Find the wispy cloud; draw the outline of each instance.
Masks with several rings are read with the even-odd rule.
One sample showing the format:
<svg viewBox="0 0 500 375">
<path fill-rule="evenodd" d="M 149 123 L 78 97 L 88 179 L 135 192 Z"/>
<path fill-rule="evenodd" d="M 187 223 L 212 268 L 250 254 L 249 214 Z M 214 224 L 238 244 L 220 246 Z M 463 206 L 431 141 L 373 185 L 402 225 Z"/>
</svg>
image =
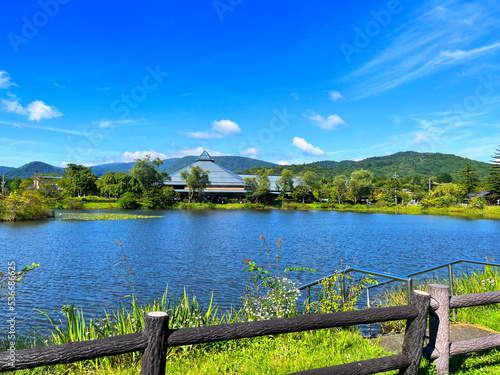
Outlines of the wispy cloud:
<svg viewBox="0 0 500 375">
<path fill-rule="evenodd" d="M 321 115 L 317 114 L 313 111 L 309 111 L 309 115 L 304 114 L 302 115 L 312 121 L 313 125 L 314 125 L 324 130 L 333 130 L 341 126 L 346 124 L 342 118 L 336 114 L 330 115 L 325 118 Z"/>
<path fill-rule="evenodd" d="M 84 132 L 67 129 L 63 129 L 59 128 L 45 126 L 37 124 L 29 123 L 12 122 L 4 121 L 0 121 L 0 125 L 3 125 L 10 126 L 22 129 L 23 128 L 37 129 L 47 131 L 62 133 L 81 136 L 87 136 L 88 134 Z"/>
<path fill-rule="evenodd" d="M 311 144 L 307 142 L 304 138 L 298 137 L 294 137 L 293 142 L 292 144 L 304 153 L 304 154 L 314 156 L 325 155 L 324 151 L 319 148 L 320 147 L 315 147 Z"/>
<path fill-rule="evenodd" d="M 0 89 L 6 89 L 12 86 L 17 86 L 17 84 L 13 83 L 10 76 L 6 71 L 2 70 L 0 72 Z"/>
<path fill-rule="evenodd" d="M 28 111 L 20 104 L 20 99 L 15 96 L 14 94 L 10 93 L 8 93 L 9 99 L 1 99 L 2 105 L 3 105 L 3 109 L 7 112 L 14 113 L 22 115 L 27 115 Z"/>
<path fill-rule="evenodd" d="M 328 93 L 329 100 L 334 101 L 336 101 L 343 98 L 343 94 L 342 96 L 338 91 L 332 90 L 326 90 Z"/>
<path fill-rule="evenodd" d="M 369 62 L 347 76 L 345 80 L 355 80 L 359 82 L 352 89 L 354 99 L 359 99 L 375 95 L 458 64 L 465 64 L 481 57 L 494 54 L 500 50 L 500 43 L 497 36 L 500 31 L 500 25 L 497 20 L 500 15 L 500 8 L 490 1 L 466 3 L 453 0 L 444 3 L 437 0 L 433 0 L 421 6 L 417 13 L 410 16 L 411 20 L 393 32 L 390 36 L 391 43 Z"/>
</svg>

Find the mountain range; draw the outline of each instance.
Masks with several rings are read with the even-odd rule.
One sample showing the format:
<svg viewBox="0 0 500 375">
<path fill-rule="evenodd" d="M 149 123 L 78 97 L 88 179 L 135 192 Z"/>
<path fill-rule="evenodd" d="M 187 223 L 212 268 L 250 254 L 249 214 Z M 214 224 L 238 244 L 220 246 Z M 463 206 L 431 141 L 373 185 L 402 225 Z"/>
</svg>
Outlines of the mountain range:
<svg viewBox="0 0 500 375">
<path fill-rule="evenodd" d="M 338 162 L 325 160 L 306 164 L 280 166 L 274 163 L 240 156 L 220 156 L 214 157 L 216 163 L 230 171 L 251 174 L 262 168 L 268 169 L 271 174 L 278 175 L 285 169 L 289 169 L 298 174 L 303 171 L 310 170 L 326 177 L 338 174 L 350 175 L 354 170 L 363 169 L 370 170 L 377 177 L 382 175 L 391 176 L 396 173 L 401 177 L 410 175 L 437 176 L 443 173 L 450 173 L 453 177 L 457 176 L 458 171 L 465 166 L 465 158 L 451 154 L 431 153 L 423 153 L 407 151 L 386 156 L 369 158 L 357 161 L 347 160 Z M 55 173 L 62 176 L 63 168 L 50 165 L 39 161 L 35 161 L 17 168 L 0 166 L 0 174 L 4 174 L 6 179 L 19 177 L 24 178 L 34 177 L 36 171 L 42 174 L 48 174 Z M 197 156 L 184 156 L 186 157 L 165 159 L 160 171 L 172 174 L 195 162 Z M 109 171 L 120 172 L 128 172 L 135 162 L 128 163 L 114 163 L 97 165 L 92 168 L 93 172 L 100 176 Z M 491 165 L 483 162 L 471 160 L 472 164 L 482 177 L 488 176 Z"/>
<path fill-rule="evenodd" d="M 0 174 L 4 175 L 6 179 L 12 179 L 19 177 L 24 179 L 29 178 L 34 176 L 36 170 L 40 174 L 50 174 L 55 173 L 59 176 L 63 175 L 64 168 L 54 166 L 39 161 L 35 161 L 16 168 L 0 166 Z M 217 164 L 231 171 L 235 172 L 255 167 L 277 167 L 277 164 L 251 158 L 236 156 L 215 156 L 214 159 Z M 186 167 L 195 162 L 198 156 L 186 156 L 181 158 L 172 158 L 163 160 L 163 165 L 158 169 L 162 172 L 166 172 L 172 174 Z M 92 167 L 92 172 L 100 176 L 110 171 L 119 172 L 128 172 L 133 166 L 135 162 L 129 162 L 127 163 L 114 163 L 98 165 Z"/>
</svg>

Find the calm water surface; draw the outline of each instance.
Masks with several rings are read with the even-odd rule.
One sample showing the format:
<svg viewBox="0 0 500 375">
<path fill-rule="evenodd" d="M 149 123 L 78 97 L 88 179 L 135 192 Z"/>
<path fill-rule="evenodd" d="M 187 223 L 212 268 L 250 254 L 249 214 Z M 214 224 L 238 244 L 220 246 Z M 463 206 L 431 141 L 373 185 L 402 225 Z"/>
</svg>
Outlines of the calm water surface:
<svg viewBox="0 0 500 375">
<path fill-rule="evenodd" d="M 260 235 L 264 235 L 272 247 L 279 236 L 285 241 L 281 252 L 283 268 L 289 266 L 312 267 L 326 275 L 338 268 L 341 258 L 344 265 L 356 263 L 359 267 L 402 274 L 461 258 L 483 260 L 487 257 L 500 258 L 500 220 L 472 220 L 454 217 L 347 213 L 323 211 L 299 211 L 202 210 L 198 211 L 140 211 L 141 214 L 163 215 L 163 218 L 113 221 L 64 221 L 56 219 L 43 222 L 0 223 L 0 266 L 4 271 L 9 261 L 15 261 L 20 268 L 33 262 L 40 263 L 40 268 L 30 274 L 23 288 L 28 294 L 19 296 L 17 303 L 19 316 L 26 317 L 36 314 L 35 310 L 58 311 L 62 305 L 73 302 L 89 315 L 101 315 L 103 309 L 117 306 L 121 297 L 132 292 L 125 262 L 114 266 L 120 260 L 121 252 L 117 250 L 116 240 L 122 241 L 139 299 L 144 300 L 161 295 L 168 285 L 170 293 L 182 293 L 183 287 L 206 303 L 214 290 L 214 301 L 223 308 L 238 304 L 247 278 L 243 258 L 265 262 Z M 298 278 L 303 284 L 316 279 L 319 275 L 303 274 Z M 6 306 L 0 306 L 0 314 L 6 316 Z M 31 319 L 33 325 L 44 320 Z"/>
</svg>

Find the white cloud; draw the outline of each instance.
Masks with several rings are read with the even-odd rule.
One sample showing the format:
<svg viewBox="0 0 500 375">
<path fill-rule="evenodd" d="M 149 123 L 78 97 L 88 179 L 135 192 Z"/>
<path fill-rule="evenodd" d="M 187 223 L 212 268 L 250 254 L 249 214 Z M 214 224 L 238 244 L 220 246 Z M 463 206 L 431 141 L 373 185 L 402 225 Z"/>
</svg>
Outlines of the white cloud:
<svg viewBox="0 0 500 375">
<path fill-rule="evenodd" d="M 28 119 L 32 121 L 36 121 L 38 122 L 42 119 L 50 119 L 63 116 L 63 115 L 57 108 L 50 106 L 46 105 L 43 101 L 37 100 L 36 101 L 29 103 L 26 109 L 29 113 Z"/>
<path fill-rule="evenodd" d="M 8 97 L 9 95 L 10 99 L 1 99 L 5 111 L 22 115 L 27 115 L 28 111 L 25 108 L 24 109 L 20 103 L 20 99 L 18 98 L 14 95 L 8 92 Z"/>
<path fill-rule="evenodd" d="M 142 159 L 149 155 L 150 155 L 151 159 L 159 158 L 163 160 L 164 159 L 169 158 L 165 154 L 151 150 L 147 151 L 145 151 L 125 152 L 121 155 L 118 162 L 132 162 L 136 159 Z"/>
<path fill-rule="evenodd" d="M 28 104 L 26 107 L 23 107 L 19 100 L 13 93 L 8 93 L 9 99 L 1 99 L 3 106 L 3 110 L 7 112 L 14 113 L 22 115 L 28 115 L 29 120 L 38 122 L 42 119 L 49 119 L 57 117 L 61 117 L 63 115 L 57 108 L 50 106 L 46 105 L 43 101 L 37 100 Z"/>
<path fill-rule="evenodd" d="M 11 86 L 17 86 L 16 84 L 11 81 L 11 77 L 10 76 L 6 71 L 2 70 L 1 72 L 0 70 L 0 89 L 6 89 L 10 87 Z"/>
<path fill-rule="evenodd" d="M 316 114 L 312 111 L 310 111 L 310 115 L 303 115 L 307 118 L 312 121 L 314 125 L 324 130 L 333 130 L 337 128 L 342 125 L 347 125 L 341 117 L 335 114 L 330 115 L 326 118 L 318 114 Z"/>
<path fill-rule="evenodd" d="M 295 93 L 291 93 L 290 95 L 293 99 L 297 101 L 301 99 L 300 98 L 299 95 Z"/>
<path fill-rule="evenodd" d="M 417 145 L 425 144 L 432 140 L 431 138 L 421 133 L 419 134 L 418 134 L 414 140 L 414 143 Z"/>
<path fill-rule="evenodd" d="M 333 90 L 327 90 L 327 91 L 329 95 L 329 100 L 334 101 L 336 101 L 344 97 L 337 91 Z"/>
<path fill-rule="evenodd" d="M 282 160 L 277 161 L 275 162 L 276 164 L 284 166 L 285 165 L 290 165 L 290 162 Z"/>
<path fill-rule="evenodd" d="M 236 134 L 241 133 L 241 129 L 235 122 L 228 120 L 219 120 L 221 121 L 216 121 L 212 122 L 212 127 L 214 131 L 221 133 L 225 135 L 232 135 Z"/>
<path fill-rule="evenodd" d="M 319 148 L 320 147 L 315 147 L 311 144 L 306 142 L 307 141 L 303 138 L 298 137 L 294 137 L 293 142 L 292 144 L 302 151 L 304 153 L 308 155 L 312 155 L 316 156 L 320 155 L 324 155 L 324 151 Z"/>
<path fill-rule="evenodd" d="M 67 88 L 65 86 L 57 82 L 53 82 L 53 85 L 59 88 L 63 89 Z"/>
<path fill-rule="evenodd" d="M 260 151 L 256 148 L 248 148 L 248 149 L 241 152 L 239 153 L 242 155 L 243 155 L 247 156 L 251 158 L 258 159 L 260 156 Z"/>
<path fill-rule="evenodd" d="M 232 136 L 241 133 L 241 129 L 234 121 L 228 120 L 224 120 L 217 121 L 212 121 L 212 131 L 200 131 L 184 133 L 190 138 L 199 139 L 218 139 L 223 138 L 227 136 Z"/>
</svg>

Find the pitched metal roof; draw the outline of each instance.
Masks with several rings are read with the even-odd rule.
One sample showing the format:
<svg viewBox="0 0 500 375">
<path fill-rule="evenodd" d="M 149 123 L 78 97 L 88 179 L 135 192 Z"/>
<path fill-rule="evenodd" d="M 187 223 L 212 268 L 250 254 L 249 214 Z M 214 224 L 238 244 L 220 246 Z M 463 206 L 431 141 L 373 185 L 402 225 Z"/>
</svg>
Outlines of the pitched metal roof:
<svg viewBox="0 0 500 375">
<path fill-rule="evenodd" d="M 214 162 L 214 160 L 205 149 L 196 162 L 171 175 L 171 180 L 163 182 L 167 185 L 172 186 L 185 186 L 186 182 L 180 177 L 180 173 L 185 170 L 188 170 L 190 166 L 193 167 L 197 166 L 208 172 L 210 184 L 206 192 L 229 193 L 241 192 L 230 189 L 238 188 L 245 189 L 244 177 L 255 177 L 252 175 L 239 175 L 222 167 Z M 276 190 L 276 180 L 281 176 L 269 176 L 271 183 L 271 191 Z M 184 191 L 181 189 L 176 189 L 176 191 Z"/>
<path fill-rule="evenodd" d="M 197 166 L 208 172 L 210 182 L 210 186 L 242 187 L 244 187 L 244 181 L 240 176 L 224 168 L 215 163 L 206 150 L 205 150 L 196 161 L 196 162 L 172 175 L 171 176 L 171 181 L 166 181 L 165 184 L 170 185 L 184 185 L 185 181 L 180 177 L 180 173 L 185 170 L 189 169 L 190 166 L 194 167 Z"/>
</svg>

